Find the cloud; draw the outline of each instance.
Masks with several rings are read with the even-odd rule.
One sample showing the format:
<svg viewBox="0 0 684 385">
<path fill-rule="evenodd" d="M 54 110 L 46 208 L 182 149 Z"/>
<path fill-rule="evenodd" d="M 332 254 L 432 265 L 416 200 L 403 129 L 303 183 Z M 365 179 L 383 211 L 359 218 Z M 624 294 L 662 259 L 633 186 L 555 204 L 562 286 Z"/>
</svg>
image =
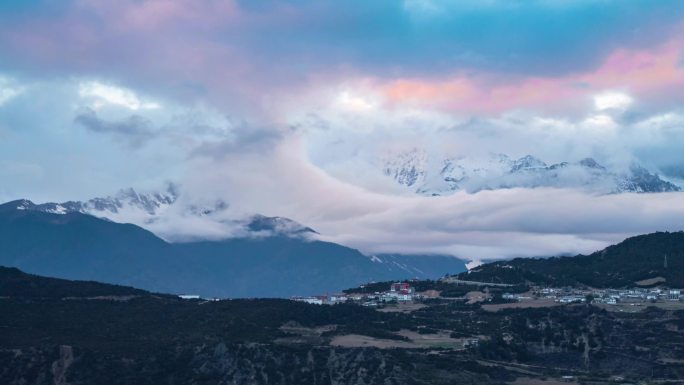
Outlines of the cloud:
<svg viewBox="0 0 684 385">
<path fill-rule="evenodd" d="M 142 101 L 135 93 L 128 89 L 118 87 L 94 81 L 84 82 L 79 85 L 79 94 L 82 98 L 93 99 L 92 108 L 97 110 L 109 104 L 120 106 L 133 110 L 148 109 L 158 109 L 162 107 L 157 103 L 149 101 Z"/>
<path fill-rule="evenodd" d="M 205 141 L 197 145 L 190 153 L 190 157 L 207 157 L 219 159 L 229 156 L 246 153 L 261 153 L 268 154 L 279 142 L 282 138 L 283 134 L 281 130 L 270 128 L 244 128 L 235 130 L 229 138 L 221 140 L 213 140 Z"/>
<path fill-rule="evenodd" d="M 631 235 L 659 230 L 678 230 L 684 228 L 684 194 L 630 194 L 597 196 L 573 189 L 517 189 L 488 191 L 475 194 L 459 193 L 442 197 L 399 196 L 372 192 L 332 177 L 310 163 L 300 138 L 292 136 L 280 142 L 269 155 L 259 152 L 249 152 L 225 156 L 221 159 L 209 158 L 196 159 L 182 183 L 188 194 L 208 200 L 220 196 L 242 212 L 252 212 L 289 217 L 319 231 L 324 239 L 359 248 L 366 252 L 432 252 L 449 253 L 471 259 L 550 255 L 593 251 Z"/>
<path fill-rule="evenodd" d="M 0 76 L 0 107 L 1 107 L 13 98 L 19 95 L 24 91 L 22 87 L 15 85 L 13 81 L 10 79 Z"/>
<path fill-rule="evenodd" d="M 609 110 L 613 110 L 624 111 L 633 103 L 633 99 L 628 95 L 624 93 L 617 92 L 607 91 L 594 96 L 594 102 L 595 108 L 599 111 Z"/>
<path fill-rule="evenodd" d="M 597 94 L 615 95 L 620 93 L 661 108 L 665 106 L 672 108 L 680 105 L 684 98 L 681 90 L 684 85 L 684 71 L 678 63 L 682 45 L 678 36 L 675 40 L 666 41 L 647 49 L 619 49 L 609 53 L 593 68 L 587 71 L 571 73 L 559 76 L 532 75 L 528 76 L 497 76 L 485 71 L 464 71 L 436 77 L 394 77 L 389 79 L 377 78 L 372 81 L 365 79 L 360 85 L 380 95 L 383 101 L 398 108 L 407 106 L 425 108 L 434 108 L 460 114 L 490 115 L 515 110 L 526 110 L 567 115 L 581 113 L 590 105 L 586 101 L 593 101 Z"/>
<path fill-rule="evenodd" d="M 154 138 L 157 134 L 153 129 L 150 121 L 142 116 L 136 115 L 132 115 L 124 120 L 118 121 L 106 121 L 98 117 L 95 111 L 91 110 L 86 110 L 75 117 L 74 121 L 92 132 L 98 133 L 111 134 L 118 140 L 122 141 L 132 147 L 136 148 L 142 146 L 148 141 Z"/>
<path fill-rule="evenodd" d="M 552 162 L 594 157 L 601 163 L 616 168 L 637 161 L 672 176 L 682 176 L 684 73 L 681 65 L 684 1 L 669 1 L 473 1 L 385 0 L 353 3 L 337 1 L 217 1 L 120 0 L 115 3 L 90 0 L 0 3 L 0 69 L 11 82 L 0 81 L 0 178 L 13 182 L 2 187 L 4 195 L 72 199 L 87 198 L 131 185 L 144 186 L 162 180 L 181 180 L 196 204 L 226 199 L 236 211 L 288 216 L 322 232 L 326 237 L 370 251 L 444 251 L 475 258 L 587 251 L 636 232 L 681 228 L 680 194 L 600 197 L 568 189 L 495 191 L 432 199 L 401 195 L 375 172 L 382 155 L 420 148 L 432 158 L 500 152 L 516 157 L 530 153 Z M 182 220 L 187 230 L 219 234 L 222 230 Z M 172 232 L 174 222 L 158 231 Z"/>
<path fill-rule="evenodd" d="M 138 89 L 116 85 L 111 87 L 122 91 L 123 101 L 130 95 L 141 104 L 154 101 L 160 108 L 134 110 L 125 105 L 107 102 L 98 96 L 82 92 L 84 84 L 102 84 L 110 86 L 118 82 L 105 82 L 98 77 L 38 78 L 0 74 L 0 78 L 9 79 L 11 87 L 23 90 L 0 108 L 0 164 L 33 164 L 44 170 L 39 178 L 28 172 L 22 178 L 12 171 L 16 167 L 0 167 L 0 179 L 12 181 L 3 185 L 4 196 L 11 198 L 29 198 L 39 200 L 58 200 L 85 199 L 108 194 L 123 187 L 152 188 L 167 180 L 175 180 L 184 168 L 184 162 L 198 146 L 209 145 L 237 137 L 249 137 L 251 130 L 245 119 L 228 114 L 211 105 L 199 102 L 183 103 L 156 94 L 152 97 Z"/>
<path fill-rule="evenodd" d="M 118 84 L 187 101 L 207 100 L 226 112 L 267 116 L 292 98 L 315 89 L 352 80 L 374 79 L 395 98 L 428 97 L 429 102 L 472 109 L 501 111 L 517 100 L 526 105 L 542 103 L 549 97 L 562 100 L 575 94 L 571 88 L 606 62 L 616 65 L 607 69 L 606 80 L 623 81 L 634 74 L 619 68 L 620 60 L 637 60 L 641 57 L 619 58 L 615 54 L 650 51 L 668 41 L 674 42 L 677 64 L 681 56 L 681 25 L 684 14 L 684 3 L 677 1 L 604 1 L 600 2 L 506 1 L 402 1 L 386 0 L 351 4 L 330 0 L 312 2 L 290 1 L 208 1 L 200 3 L 160 0 L 124 0 L 114 3 L 84 0 L 74 0 L 5 10 L 0 16 L 0 48 L 5 54 L 0 64 L 4 69 L 42 76 L 94 75 L 118 80 Z M 103 93 L 131 107 L 146 104 L 110 88 Z M 663 71 L 650 73 L 646 82 L 663 88 Z M 624 84 L 600 84 L 602 88 L 620 87 Z"/>
</svg>

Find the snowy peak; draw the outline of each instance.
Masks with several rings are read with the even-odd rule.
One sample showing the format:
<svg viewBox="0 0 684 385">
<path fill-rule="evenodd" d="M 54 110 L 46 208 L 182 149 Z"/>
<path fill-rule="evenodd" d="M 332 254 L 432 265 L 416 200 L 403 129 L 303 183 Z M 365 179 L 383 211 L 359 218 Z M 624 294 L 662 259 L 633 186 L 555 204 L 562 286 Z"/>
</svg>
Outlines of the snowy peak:
<svg viewBox="0 0 684 385">
<path fill-rule="evenodd" d="M 399 184 L 409 188 L 416 193 L 424 195 L 443 195 L 462 190 L 469 192 L 511 188 L 534 188 L 538 187 L 579 188 L 599 193 L 617 193 L 630 192 L 645 193 L 681 191 L 680 187 L 663 179 L 657 174 L 653 173 L 639 165 L 633 165 L 628 171 L 611 171 L 592 158 L 587 158 L 574 162 L 566 161 L 549 165 L 542 160 L 531 155 L 527 155 L 515 160 L 504 154 L 490 154 L 482 158 L 468 157 L 448 157 L 438 162 L 431 162 L 426 154 L 418 150 L 413 150 L 384 162 L 383 174 L 391 177 Z M 432 163 L 439 166 L 431 167 Z"/>
<path fill-rule="evenodd" d="M 0 206 L 4 210 L 28 210 L 56 214 L 79 213 L 91 215 L 117 222 L 133 223 L 154 232 L 158 229 L 164 229 L 180 222 L 188 223 L 187 226 L 213 229 L 210 238 L 214 239 L 223 237 L 246 236 L 266 237 L 270 236 L 303 237 L 319 234 L 314 230 L 288 218 L 257 215 L 249 215 L 228 212 L 229 204 L 220 199 L 206 204 L 199 204 L 180 199 L 180 189 L 175 185 L 169 184 L 164 191 L 142 193 L 130 188 L 121 190 L 113 196 L 95 198 L 85 201 L 71 201 L 60 203 L 48 203 L 36 204 L 26 199 L 9 202 Z M 191 233 L 189 239 L 202 238 Z"/>
<path fill-rule="evenodd" d="M 0 212 L 12 211 L 17 210 L 30 210 L 36 206 L 32 201 L 25 199 L 16 200 L 7 202 L 0 205 Z"/>
<path fill-rule="evenodd" d="M 14 202 L 9 202 L 5 205 L 9 206 L 13 206 L 15 209 L 20 210 L 31 210 L 35 208 L 36 206 L 32 201 L 25 199 L 21 199 L 23 200 L 12 201 Z"/>
<path fill-rule="evenodd" d="M 514 161 L 511 168 L 510 172 L 513 173 L 521 171 L 532 171 L 546 169 L 547 167 L 546 163 L 530 155 L 526 155 L 526 156 Z"/>
<path fill-rule="evenodd" d="M 413 186 L 423 182 L 426 174 L 427 158 L 427 154 L 417 149 L 403 153 L 394 156 L 390 156 L 385 159 L 383 171 L 385 175 L 390 176 L 399 183 L 406 186 Z"/>
<path fill-rule="evenodd" d="M 648 170 L 638 165 L 631 165 L 630 172 L 631 175 L 621 176 L 617 178 L 618 184 L 617 192 L 635 192 L 639 193 L 658 192 L 668 192 L 681 191 L 680 187 L 670 182 L 662 180 L 659 175 L 650 173 Z"/>
<path fill-rule="evenodd" d="M 87 201 L 69 201 L 61 203 L 49 203 L 35 204 L 28 200 L 15 201 L 18 202 L 17 209 L 24 209 L 44 212 L 56 214 L 64 214 L 72 212 L 76 212 L 98 216 L 105 217 L 119 213 L 125 210 L 138 211 L 144 213 L 149 216 L 153 216 L 157 214 L 165 208 L 171 206 L 176 201 L 178 194 L 175 185 L 168 185 L 165 192 L 159 192 L 142 194 L 137 192 L 132 188 L 120 190 L 116 195 L 99 198 L 94 198 Z"/>
<path fill-rule="evenodd" d="M 66 207 L 60 204 L 36 204 L 31 201 L 27 199 L 21 199 L 19 200 L 11 201 L 0 205 L 0 211 L 11 211 L 15 210 L 26 211 L 38 211 L 45 212 L 53 214 L 65 214 L 72 211 Z"/>
<path fill-rule="evenodd" d="M 170 183 L 164 192 L 143 193 L 139 193 L 132 188 L 124 189 L 120 190 L 115 196 L 110 196 L 103 198 L 94 198 L 82 203 L 80 211 L 92 213 L 95 212 L 106 212 L 117 213 L 123 209 L 128 208 L 138 209 L 150 215 L 155 215 L 162 209 L 175 203 L 178 197 L 178 187 Z M 72 203 L 76 208 L 80 202 L 67 202 L 67 204 Z"/>
</svg>

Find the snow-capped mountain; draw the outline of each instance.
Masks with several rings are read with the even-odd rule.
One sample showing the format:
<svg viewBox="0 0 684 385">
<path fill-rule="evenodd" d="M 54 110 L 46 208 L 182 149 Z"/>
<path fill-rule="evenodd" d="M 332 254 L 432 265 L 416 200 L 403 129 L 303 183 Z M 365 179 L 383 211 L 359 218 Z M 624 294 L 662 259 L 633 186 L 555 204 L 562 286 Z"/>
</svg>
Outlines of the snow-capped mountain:
<svg viewBox="0 0 684 385">
<path fill-rule="evenodd" d="M 17 209 L 38 211 L 56 214 L 66 214 L 72 212 L 77 212 L 111 220 L 115 222 L 124 222 L 133 223 L 170 238 L 177 238 L 172 233 L 168 234 L 163 230 L 167 227 L 164 223 L 184 221 L 195 227 L 211 227 L 211 238 L 219 238 L 239 236 L 275 236 L 302 237 L 317 234 L 314 230 L 288 218 L 266 216 L 259 214 L 230 213 L 228 204 L 221 200 L 206 204 L 190 203 L 181 199 L 181 190 L 177 185 L 169 184 L 163 191 L 142 193 L 130 188 L 120 190 L 116 195 L 95 198 L 85 201 L 71 201 L 60 203 L 46 203 L 36 204 L 28 200 L 17 201 Z M 200 235 L 188 237 L 192 239 L 202 238 Z"/>
<path fill-rule="evenodd" d="M 393 178 L 397 183 L 423 195 L 444 195 L 461 190 L 472 192 L 520 187 L 524 188 L 547 187 L 570 188 L 580 188 L 599 193 L 614 193 L 631 192 L 644 193 L 682 191 L 680 187 L 637 164 L 633 164 L 627 171 L 611 171 L 590 157 L 576 162 L 565 162 L 549 164 L 530 155 L 515 159 L 503 154 L 491 154 L 482 158 L 466 157 L 451 157 L 434 161 L 426 153 L 417 149 L 384 159 L 382 172 L 387 176 Z"/>
<path fill-rule="evenodd" d="M 383 171 L 385 175 L 390 176 L 400 184 L 407 186 L 413 186 L 424 181 L 426 177 L 427 169 L 427 154 L 416 149 L 409 152 L 399 154 L 395 157 L 389 157 L 385 159 Z"/>
<path fill-rule="evenodd" d="M 46 203 L 33 205 L 30 209 L 59 214 L 65 214 L 69 212 L 80 212 L 102 217 L 107 217 L 129 211 L 137 212 L 151 216 L 156 216 L 175 203 L 179 195 L 177 186 L 169 184 L 165 190 L 161 192 L 139 193 L 131 188 L 121 190 L 116 194 L 112 196 L 94 198 L 86 201 L 69 201 L 61 203 Z"/>
</svg>

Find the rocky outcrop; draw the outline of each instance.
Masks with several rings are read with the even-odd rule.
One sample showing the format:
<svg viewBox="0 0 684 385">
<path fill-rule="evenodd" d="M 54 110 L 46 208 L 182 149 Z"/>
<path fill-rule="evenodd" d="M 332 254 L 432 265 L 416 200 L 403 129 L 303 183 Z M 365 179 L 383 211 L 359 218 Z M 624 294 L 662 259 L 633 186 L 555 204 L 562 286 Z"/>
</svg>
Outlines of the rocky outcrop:
<svg viewBox="0 0 684 385">
<path fill-rule="evenodd" d="M 53 385 L 69 385 L 69 382 L 67 382 L 66 377 L 67 372 L 74 360 L 73 350 L 71 346 L 63 345 L 59 347 L 59 359 L 53 362 L 51 367 L 51 371 L 53 378 Z"/>
</svg>

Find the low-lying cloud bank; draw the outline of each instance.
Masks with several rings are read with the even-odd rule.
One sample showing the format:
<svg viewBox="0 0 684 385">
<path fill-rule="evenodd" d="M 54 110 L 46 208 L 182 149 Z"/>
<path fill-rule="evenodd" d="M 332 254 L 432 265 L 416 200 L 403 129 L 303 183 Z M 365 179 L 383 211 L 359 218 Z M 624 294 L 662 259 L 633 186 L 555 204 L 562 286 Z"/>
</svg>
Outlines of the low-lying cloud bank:
<svg viewBox="0 0 684 385">
<path fill-rule="evenodd" d="M 386 195 L 372 192 L 334 178 L 315 166 L 306 158 L 301 139 L 293 136 L 276 143 L 268 156 L 263 150 L 225 153 L 210 152 L 196 155 L 183 183 L 187 196 L 207 202 L 219 196 L 242 213 L 250 212 L 289 217 L 317 230 L 323 239 L 358 248 L 367 253 L 385 252 L 446 253 L 473 260 L 522 256 L 543 256 L 591 252 L 632 235 L 657 231 L 684 229 L 684 193 L 597 195 L 574 189 L 514 189 L 486 191 L 475 194 L 460 192 L 450 196 L 436 197 Z M 184 221 L 171 221 L 155 230 L 167 235 L 201 231 L 196 222 L 184 229 Z M 228 211 L 225 216 L 237 215 L 236 211 Z"/>
</svg>

